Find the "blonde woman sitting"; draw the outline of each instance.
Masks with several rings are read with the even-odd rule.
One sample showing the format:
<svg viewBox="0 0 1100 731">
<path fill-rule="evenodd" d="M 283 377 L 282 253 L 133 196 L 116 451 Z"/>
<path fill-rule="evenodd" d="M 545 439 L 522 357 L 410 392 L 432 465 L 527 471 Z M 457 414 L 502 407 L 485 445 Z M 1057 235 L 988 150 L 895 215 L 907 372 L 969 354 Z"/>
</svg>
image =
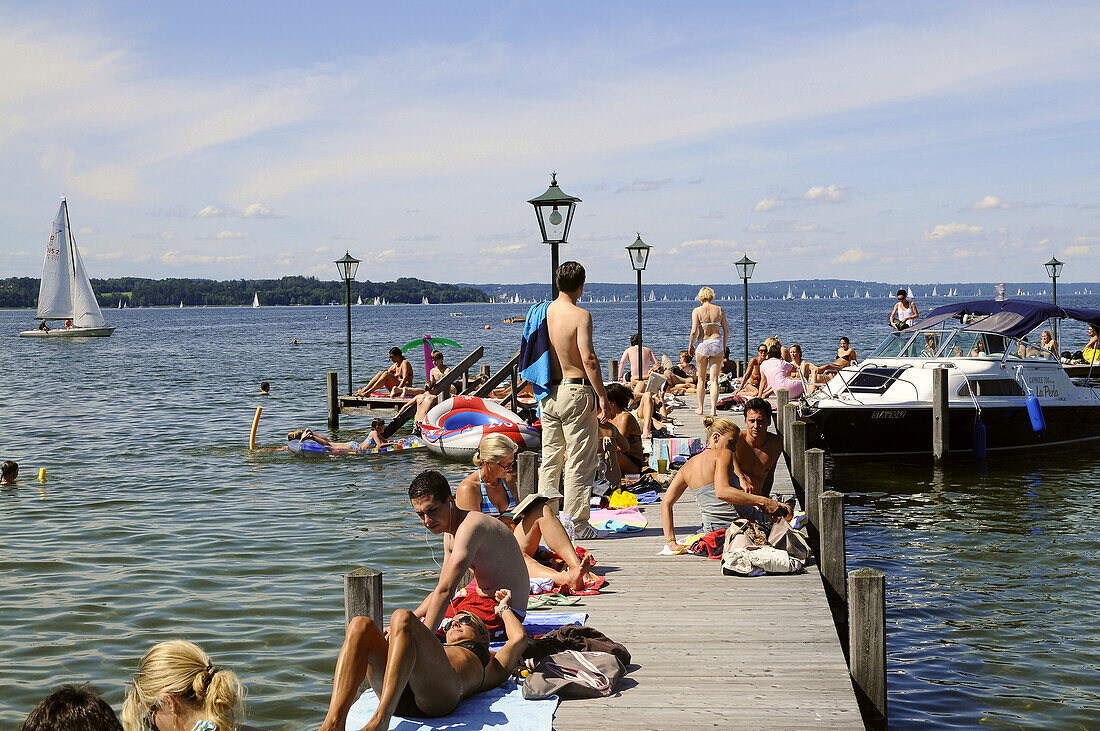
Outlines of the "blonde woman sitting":
<svg viewBox="0 0 1100 731">
<path fill-rule="evenodd" d="M 707 432 L 707 446 L 704 451 L 692 457 L 677 471 L 662 500 L 661 507 L 662 526 L 668 552 L 681 552 L 687 547 L 676 540 L 673 506 L 685 492 L 690 490 L 702 514 L 702 530 L 707 533 L 727 527 L 734 519 L 741 518 L 763 521 L 769 518 L 789 516 L 789 507 L 770 498 L 750 493 L 738 487 L 744 480 L 733 456 L 740 430 L 732 421 L 722 418 L 705 417 L 703 422 Z"/>
<path fill-rule="evenodd" d="M 538 496 L 528 501 L 520 515 L 513 515 L 516 504 L 513 468 L 518 447 L 512 440 L 502 434 L 490 434 L 483 437 L 473 459 L 477 469 L 465 478 L 458 486 L 455 493 L 455 506 L 464 510 L 483 513 L 500 519 L 512 529 L 523 553 L 531 578 L 550 578 L 556 585 L 579 591 L 584 588 L 584 578 L 591 566 L 591 558 L 581 559 L 561 522 L 551 508 L 547 497 Z M 565 562 L 566 570 L 558 572 L 534 559 L 542 542 Z"/>
<path fill-rule="evenodd" d="M 122 715 L 124 731 L 245 731 L 254 727 L 242 726 L 244 689 L 238 677 L 232 671 L 216 666 L 205 652 L 193 643 L 181 640 L 172 640 L 155 645 L 141 660 L 137 671 L 128 687 Z"/>
</svg>

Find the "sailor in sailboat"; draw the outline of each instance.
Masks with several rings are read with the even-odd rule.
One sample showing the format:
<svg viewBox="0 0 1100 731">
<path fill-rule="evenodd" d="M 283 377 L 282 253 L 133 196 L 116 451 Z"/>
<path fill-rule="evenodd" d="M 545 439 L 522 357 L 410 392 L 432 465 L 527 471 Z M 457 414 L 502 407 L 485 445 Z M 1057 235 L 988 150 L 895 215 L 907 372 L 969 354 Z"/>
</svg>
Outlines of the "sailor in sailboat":
<svg viewBox="0 0 1100 731">
<path fill-rule="evenodd" d="M 71 232 L 66 201 L 63 197 L 47 245 L 43 268 L 36 317 L 43 322 L 37 329 L 21 332 L 19 337 L 109 337 L 116 327 L 106 325 Z M 65 320 L 65 328 L 48 328 L 46 320 Z"/>
</svg>

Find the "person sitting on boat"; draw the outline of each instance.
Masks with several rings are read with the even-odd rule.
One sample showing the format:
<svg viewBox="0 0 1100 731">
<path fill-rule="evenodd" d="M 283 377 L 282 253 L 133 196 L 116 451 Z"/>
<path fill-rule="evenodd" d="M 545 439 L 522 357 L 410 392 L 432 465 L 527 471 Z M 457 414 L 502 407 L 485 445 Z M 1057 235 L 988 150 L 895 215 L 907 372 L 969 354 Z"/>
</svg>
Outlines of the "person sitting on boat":
<svg viewBox="0 0 1100 731">
<path fill-rule="evenodd" d="M 988 352 L 984 339 L 980 334 L 976 339 L 973 347 L 968 354 L 969 357 L 985 357 Z M 931 347 L 933 355 L 936 349 L 936 345 L 934 336 L 926 336 L 926 350 Z M 929 337 L 933 338 L 931 343 L 927 342 Z M 924 350 L 921 354 L 924 355 Z"/>
<path fill-rule="evenodd" d="M 687 547 L 676 540 L 673 507 L 687 490 L 693 495 L 702 515 L 702 531 L 707 533 L 727 527 L 736 518 L 747 518 L 755 522 L 766 523 L 775 517 L 786 517 L 790 515 L 789 506 L 762 495 L 755 494 L 740 487 L 749 480 L 741 473 L 734 450 L 741 432 L 732 421 L 724 418 L 707 416 L 702 420 L 706 431 L 706 449 L 687 460 L 676 473 L 662 499 L 661 508 L 662 528 L 669 552 L 680 552 Z"/>
<path fill-rule="evenodd" d="M 42 320 L 40 324 L 37 329 L 44 332 L 49 332 L 52 330 L 48 326 L 46 320 Z"/>
<path fill-rule="evenodd" d="M 904 289 L 898 289 L 897 294 L 898 301 L 894 306 L 891 312 L 889 319 L 890 326 L 898 331 L 904 330 L 911 326 L 918 318 L 918 313 L 916 305 L 908 300 L 908 292 Z"/>
<path fill-rule="evenodd" d="M 413 370 L 412 365 L 404 356 L 400 348 L 394 347 L 389 350 L 389 357 L 392 362 L 391 366 L 385 370 L 378 372 L 367 385 L 359 389 L 355 395 L 359 397 L 369 397 L 376 389 L 385 388 L 393 395 L 395 390 L 410 386 L 413 380 Z"/>
<path fill-rule="evenodd" d="M 625 382 L 625 372 L 629 370 L 631 383 L 635 383 L 646 379 L 657 362 L 653 352 L 649 347 L 643 345 L 641 349 L 642 355 L 642 364 L 638 366 L 638 349 L 639 337 L 637 333 L 630 336 L 630 346 L 624 350 L 619 362 L 617 378 L 618 382 Z"/>
<path fill-rule="evenodd" d="M 73 320 L 71 319 L 66 319 L 64 323 L 64 329 L 69 330 L 70 330 L 74 329 Z"/>
<path fill-rule="evenodd" d="M 747 492 L 760 496 L 769 497 L 771 491 L 776 467 L 783 450 L 782 437 L 768 431 L 772 418 L 772 408 L 769 402 L 759 397 L 747 402 L 744 407 L 745 426 L 737 440 L 735 451 L 741 487 Z"/>
<path fill-rule="evenodd" d="M 819 382 L 826 380 L 821 376 L 829 376 L 833 375 L 842 369 L 857 362 L 857 353 L 851 348 L 849 338 L 842 336 L 839 340 L 839 346 L 837 350 L 837 358 L 833 363 L 822 366 L 818 368 L 817 373 Z"/>
<path fill-rule="evenodd" d="M 746 367 L 745 375 L 742 377 L 740 386 L 733 394 L 743 396 L 749 398 L 760 396 L 762 390 L 761 386 L 762 376 L 760 372 L 759 365 L 767 356 L 768 348 L 762 343 L 758 347 L 756 356 L 750 359 Z"/>
<path fill-rule="evenodd" d="M 546 495 L 536 495 L 534 500 L 528 499 L 520 514 L 515 514 L 515 480 L 513 469 L 518 448 L 515 442 L 501 434 L 488 434 L 482 438 L 472 460 L 477 468 L 458 485 L 455 492 L 455 504 L 459 509 L 482 513 L 499 519 L 511 529 L 522 551 L 531 578 L 551 579 L 555 585 L 577 590 L 584 588 L 584 576 L 590 568 L 589 560 L 580 558 L 564 527 L 552 509 Z M 536 560 L 541 542 L 565 562 L 566 570 L 557 571 Z"/>
<path fill-rule="evenodd" d="M 1087 328 L 1089 339 L 1085 346 L 1082 349 L 1082 355 L 1084 360 L 1089 363 L 1100 363 L 1100 342 L 1098 342 L 1098 335 L 1096 326 L 1090 323 Z"/>
<path fill-rule="evenodd" d="M 1053 338 L 1050 330 L 1042 330 L 1041 337 L 1040 346 L 1053 355 L 1055 359 L 1060 359 L 1060 355 L 1058 343 Z"/>
<path fill-rule="evenodd" d="M 939 346 L 939 339 L 934 333 L 926 333 L 924 346 L 918 355 L 921 357 L 930 358 L 934 356 L 938 350 Z M 976 351 L 978 346 L 976 340 L 975 348 L 971 352 L 976 355 Z"/>
<path fill-rule="evenodd" d="M 331 700 L 320 731 L 344 731 L 348 715 L 361 684 L 367 680 L 378 699 L 378 707 L 364 729 L 388 729 L 393 715 L 408 718 L 435 718 L 451 714 L 463 700 L 501 685 L 521 661 L 528 639 L 521 620 L 511 605 L 511 591 L 501 588 L 495 594 L 495 613 L 504 626 L 506 641 L 498 651 L 489 651 L 490 636 L 484 620 L 469 612 L 457 613 L 446 630 L 444 643 L 409 610 L 400 608 L 391 615 L 389 627 L 384 630 L 367 617 L 358 616 L 351 619 L 336 664 Z"/>
<path fill-rule="evenodd" d="M 5 486 L 15 485 L 18 478 L 19 466 L 14 460 L 6 460 L 0 467 L 0 485 Z"/>
<path fill-rule="evenodd" d="M 805 390 L 802 381 L 797 375 L 797 369 L 794 364 L 785 360 L 781 356 L 781 346 L 777 344 L 772 344 L 768 352 L 769 358 L 761 363 L 760 369 L 766 380 L 769 390 L 776 393 L 781 389 L 787 389 L 790 399 L 796 399 L 802 396 Z"/>
</svg>

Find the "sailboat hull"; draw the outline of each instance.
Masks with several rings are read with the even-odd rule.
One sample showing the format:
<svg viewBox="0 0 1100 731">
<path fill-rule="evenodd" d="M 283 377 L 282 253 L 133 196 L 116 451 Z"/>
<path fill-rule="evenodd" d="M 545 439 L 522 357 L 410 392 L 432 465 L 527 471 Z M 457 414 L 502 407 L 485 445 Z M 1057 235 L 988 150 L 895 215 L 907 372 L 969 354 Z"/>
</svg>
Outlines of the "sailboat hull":
<svg viewBox="0 0 1100 731">
<path fill-rule="evenodd" d="M 108 327 L 94 328 L 82 328 L 76 327 L 69 329 L 61 328 L 53 329 L 49 331 L 36 330 L 24 331 L 19 333 L 19 337 L 32 338 L 69 338 L 92 337 L 110 337 L 116 328 L 113 326 Z"/>
</svg>

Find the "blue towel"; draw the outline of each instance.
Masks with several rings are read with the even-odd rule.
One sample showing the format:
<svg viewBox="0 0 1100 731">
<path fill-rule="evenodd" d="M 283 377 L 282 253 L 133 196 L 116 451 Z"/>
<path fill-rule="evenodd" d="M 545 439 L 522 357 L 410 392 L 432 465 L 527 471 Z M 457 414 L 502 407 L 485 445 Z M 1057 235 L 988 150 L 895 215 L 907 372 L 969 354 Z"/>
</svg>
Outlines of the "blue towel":
<svg viewBox="0 0 1100 731">
<path fill-rule="evenodd" d="M 551 377 L 550 364 L 550 342 L 546 318 L 546 312 L 550 303 L 545 301 L 533 305 L 528 312 L 523 333 L 518 364 L 520 376 L 531 383 L 534 396 L 539 402 L 548 395 Z"/>
<path fill-rule="evenodd" d="M 470 731 L 488 729 L 508 729 L 512 731 L 550 731 L 558 702 L 557 696 L 542 700 L 524 700 L 521 687 L 508 679 L 504 685 L 486 692 L 477 694 L 461 702 L 455 711 L 448 716 L 426 719 L 422 718 L 408 719 L 394 716 L 388 728 L 392 731 L 427 731 L 441 729 L 452 731 Z M 374 691 L 368 688 L 354 704 L 350 710 L 346 724 L 346 729 L 360 729 L 370 720 L 379 702 Z"/>
</svg>

